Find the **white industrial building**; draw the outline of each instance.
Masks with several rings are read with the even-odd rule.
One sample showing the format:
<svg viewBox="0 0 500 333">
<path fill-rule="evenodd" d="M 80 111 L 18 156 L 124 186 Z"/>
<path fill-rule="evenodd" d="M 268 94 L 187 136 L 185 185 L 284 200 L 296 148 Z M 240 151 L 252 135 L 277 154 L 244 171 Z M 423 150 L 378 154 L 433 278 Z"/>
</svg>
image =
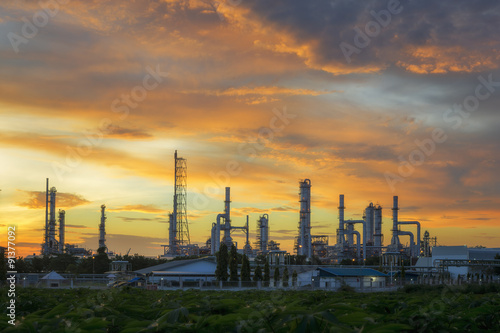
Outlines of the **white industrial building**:
<svg viewBox="0 0 500 333">
<path fill-rule="evenodd" d="M 318 274 L 317 277 L 320 288 L 328 288 L 335 289 L 339 288 L 343 285 L 347 285 L 352 287 L 361 289 L 380 288 L 384 288 L 386 285 L 386 279 L 388 275 L 373 269 L 367 268 L 347 268 L 325 267 L 318 267 L 317 270 Z"/>
<path fill-rule="evenodd" d="M 205 257 L 205 258 L 186 260 L 177 260 L 135 271 L 135 273 L 149 276 L 149 282 L 161 285 L 167 285 L 172 282 L 180 283 L 183 282 L 207 281 L 205 282 L 215 281 L 216 262 L 214 257 Z"/>
<path fill-rule="evenodd" d="M 500 254 L 500 248 L 469 248 L 465 245 L 461 246 L 436 246 L 432 248 L 432 257 L 420 257 L 414 268 L 418 271 L 438 272 L 441 264 L 443 260 L 463 260 L 467 261 L 482 260 L 493 260 L 497 254 Z M 468 266 L 465 261 L 463 267 L 458 264 L 446 265 L 447 270 L 450 274 L 452 279 L 457 279 L 459 275 L 463 277 L 466 277 L 468 273 L 475 273 L 473 266 Z"/>
</svg>

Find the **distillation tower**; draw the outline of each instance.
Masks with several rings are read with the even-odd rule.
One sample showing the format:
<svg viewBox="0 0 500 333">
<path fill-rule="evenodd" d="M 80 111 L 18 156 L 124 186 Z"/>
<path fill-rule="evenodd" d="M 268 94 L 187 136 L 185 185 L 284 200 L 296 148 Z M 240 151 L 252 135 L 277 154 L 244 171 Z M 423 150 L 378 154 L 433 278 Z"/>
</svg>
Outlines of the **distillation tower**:
<svg viewBox="0 0 500 333">
<path fill-rule="evenodd" d="M 364 211 L 363 220 L 345 220 L 344 194 L 339 195 L 339 204 L 338 208 L 339 212 L 339 226 L 336 232 L 337 238 L 337 244 L 334 248 L 335 257 L 339 260 L 353 258 L 355 254 L 360 259 L 362 255 L 363 261 L 369 256 L 377 255 L 381 255 L 383 246 L 382 221 L 382 207 L 379 205 L 369 204 Z M 362 231 L 361 233 L 354 228 L 355 224 L 362 224 Z M 356 242 L 353 240 L 356 236 Z"/>
<path fill-rule="evenodd" d="M 57 191 L 55 187 L 49 188 L 49 180 L 47 177 L 46 182 L 46 202 L 45 221 L 45 225 L 44 242 L 42 245 L 42 255 L 49 255 L 53 254 L 60 253 L 60 247 L 59 242 L 56 238 L 56 195 Z M 64 240 L 64 235 L 62 237 Z"/>
<path fill-rule="evenodd" d="M 300 212 L 299 231 L 299 235 L 297 241 L 297 254 L 300 255 L 306 256 L 307 259 L 311 259 L 312 255 L 311 230 L 311 181 L 308 179 L 299 182 L 300 186 Z"/>
<path fill-rule="evenodd" d="M 106 241 L 105 236 L 106 235 L 105 228 L 105 223 L 107 218 L 105 212 L 106 207 L 103 203 L 103 205 L 101 205 L 101 219 L 99 227 L 100 236 L 99 237 L 99 244 L 98 248 L 105 248 L 107 253 L 107 248 L 105 242 Z"/>
<path fill-rule="evenodd" d="M 231 202 L 230 197 L 230 187 L 226 187 L 225 190 L 224 213 L 218 214 L 216 220 L 216 222 L 212 223 L 211 236 L 211 254 L 213 255 L 219 251 L 221 243 L 221 232 L 223 232 L 223 236 L 222 241 L 229 249 L 233 244 L 238 245 L 233 242 L 231 235 L 232 230 L 241 230 L 246 233 L 246 240 L 244 248 L 243 246 L 244 253 L 250 255 L 252 250 L 249 240 L 249 217 L 247 216 L 246 224 L 242 227 L 234 226 L 231 224 L 230 205 Z"/>
<path fill-rule="evenodd" d="M 269 236 L 269 215 L 267 214 L 263 214 L 259 219 L 257 222 L 257 241 L 256 243 L 257 251 L 264 254 L 268 252 Z"/>
<path fill-rule="evenodd" d="M 397 256 L 401 256 L 404 249 L 400 241 L 399 236 L 410 236 L 409 249 L 409 257 L 419 257 L 421 248 L 420 243 L 421 241 L 420 236 L 421 227 L 419 221 L 399 221 L 398 213 L 399 209 L 398 200 L 398 196 L 393 196 L 393 219 L 392 236 L 391 243 L 388 247 L 386 254 L 386 257 L 390 260 Z M 401 225 L 416 225 L 417 229 L 417 244 L 415 244 L 414 239 L 415 238 L 413 233 L 408 231 L 401 231 L 400 228 Z"/>
<path fill-rule="evenodd" d="M 58 220 L 59 224 L 59 253 L 64 253 L 65 249 L 64 247 L 65 241 L 65 210 L 59 210 L 59 216 Z"/>
</svg>

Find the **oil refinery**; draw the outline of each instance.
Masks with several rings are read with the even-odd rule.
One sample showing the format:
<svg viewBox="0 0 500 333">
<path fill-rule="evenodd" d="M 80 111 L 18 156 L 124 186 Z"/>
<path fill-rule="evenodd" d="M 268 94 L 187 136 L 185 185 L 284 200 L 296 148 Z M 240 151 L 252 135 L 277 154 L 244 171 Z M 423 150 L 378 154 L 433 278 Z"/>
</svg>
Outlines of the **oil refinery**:
<svg viewBox="0 0 500 333">
<path fill-rule="evenodd" d="M 341 193 L 338 198 L 338 224 L 332 221 L 330 234 L 315 234 L 311 223 L 312 191 L 312 180 L 304 179 L 299 181 L 298 229 L 293 253 L 281 250 L 278 243 L 270 239 L 270 234 L 272 217 L 270 213 L 261 214 L 258 219 L 255 240 L 252 247 L 250 240 L 249 216 L 247 215 L 245 224 L 238 226 L 231 220 L 231 187 L 225 187 L 224 212 L 214 214 L 213 221 L 207 227 L 208 241 L 202 246 L 191 243 L 189 231 L 187 199 L 187 160 L 179 156 L 176 150 L 174 156 L 174 181 L 173 210 L 168 216 L 168 244 L 163 246 L 162 258 L 172 258 L 182 256 L 205 255 L 216 255 L 222 243 L 229 247 L 234 244 L 240 252 L 251 258 L 261 255 L 272 256 L 274 260 L 282 260 L 291 255 L 301 256 L 310 263 L 313 259 L 329 264 L 340 263 L 346 260 L 364 263 L 369 258 L 378 257 L 381 265 L 397 264 L 404 260 L 415 262 L 418 257 L 430 255 L 430 237 L 427 231 L 422 241 L 420 221 L 403 221 L 399 219 L 399 205 L 398 196 L 393 196 L 392 217 L 391 241 L 384 245 L 384 235 L 382 231 L 382 207 L 378 204 L 369 203 L 362 213 L 362 220 L 345 219 L 345 196 Z M 76 255 L 89 255 L 92 251 L 70 244 L 65 244 L 65 236 L 66 210 L 59 210 L 56 222 L 56 203 L 57 191 L 55 187 L 49 188 L 49 179 L 46 181 L 46 207 L 44 240 L 41 253 L 47 255 L 67 252 Z M 106 244 L 106 205 L 101 205 L 100 222 L 98 226 L 99 240 L 96 248 L 105 248 L 106 253 L 110 254 Z M 244 244 L 238 244 L 233 239 L 234 232 L 241 232 L 246 236 Z M 406 226 L 416 226 L 416 233 L 406 230 Z M 330 243 L 330 239 L 336 239 L 335 244 Z M 56 231 L 57 223 L 59 228 L 57 239 Z M 408 235 L 407 242 L 401 240 Z"/>
</svg>

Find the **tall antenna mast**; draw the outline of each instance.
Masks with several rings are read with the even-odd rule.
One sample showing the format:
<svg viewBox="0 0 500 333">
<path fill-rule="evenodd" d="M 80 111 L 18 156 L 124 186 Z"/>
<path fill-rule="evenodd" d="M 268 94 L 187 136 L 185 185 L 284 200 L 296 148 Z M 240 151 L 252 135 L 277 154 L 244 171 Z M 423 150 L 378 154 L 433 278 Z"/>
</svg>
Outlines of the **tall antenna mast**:
<svg viewBox="0 0 500 333">
<path fill-rule="evenodd" d="M 175 178 L 174 201 L 174 218 L 176 222 L 177 230 L 177 240 L 179 246 L 190 245 L 190 239 L 187 215 L 187 166 L 186 159 L 178 157 L 176 150 L 175 152 Z"/>
</svg>

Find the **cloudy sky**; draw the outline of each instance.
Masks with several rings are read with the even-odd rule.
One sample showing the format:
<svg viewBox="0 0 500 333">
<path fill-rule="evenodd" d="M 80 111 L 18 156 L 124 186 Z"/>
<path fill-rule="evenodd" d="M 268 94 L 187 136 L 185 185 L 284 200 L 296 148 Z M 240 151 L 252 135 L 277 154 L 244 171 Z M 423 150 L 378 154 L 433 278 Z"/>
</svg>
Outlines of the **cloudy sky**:
<svg viewBox="0 0 500 333">
<path fill-rule="evenodd" d="M 359 219 L 370 201 L 383 206 L 385 244 L 390 241 L 392 195 L 399 195 L 402 220 L 418 220 L 442 245 L 497 246 L 500 242 L 500 143 L 498 107 L 500 103 L 500 4 L 495 0 L 401 1 L 200 0 L 112 1 L 15 1 L 0 3 L 0 182 L 1 228 L 16 224 L 19 255 L 39 252 L 43 235 L 45 178 L 58 189 L 57 208 L 66 210 L 67 242 L 97 249 L 100 204 L 108 205 L 107 237 L 110 250 L 155 255 L 162 253 L 161 245 L 168 242 L 167 214 L 172 210 L 174 150 L 188 160 L 188 210 L 192 243 L 204 244 L 217 214 L 223 210 L 223 187 L 232 186 L 233 224 L 242 226 L 248 213 L 253 240 L 259 214 L 270 213 L 271 237 L 291 251 L 299 220 L 298 180 L 312 179 L 312 233 L 333 236 L 337 228 L 338 194 L 345 194 L 347 218 Z"/>
</svg>

